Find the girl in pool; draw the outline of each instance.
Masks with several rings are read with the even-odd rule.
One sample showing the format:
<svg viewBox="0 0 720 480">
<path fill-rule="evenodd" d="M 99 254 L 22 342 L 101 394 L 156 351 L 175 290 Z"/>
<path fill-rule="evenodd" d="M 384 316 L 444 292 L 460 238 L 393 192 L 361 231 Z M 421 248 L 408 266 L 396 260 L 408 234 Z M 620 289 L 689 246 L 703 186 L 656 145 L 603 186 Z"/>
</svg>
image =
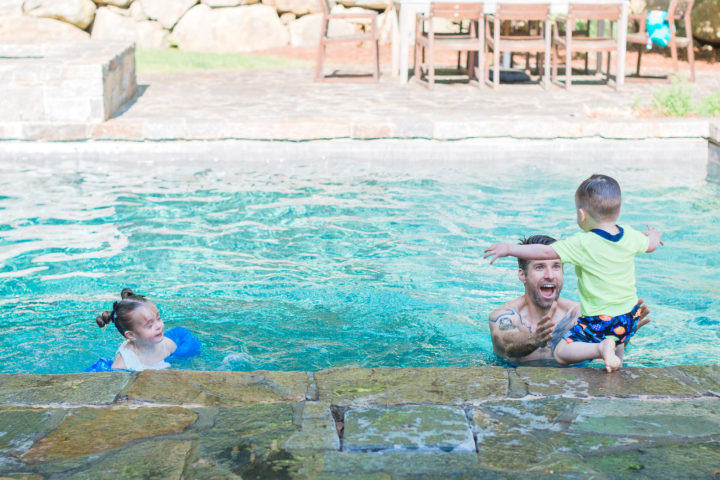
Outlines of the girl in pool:
<svg viewBox="0 0 720 480">
<path fill-rule="evenodd" d="M 96 318 L 96 322 L 101 328 L 113 322 L 121 334 L 127 339 L 119 348 L 116 356 L 112 364 L 112 369 L 123 369 L 137 371 L 168 368 L 170 364 L 164 360 L 176 351 L 177 345 L 174 341 L 164 335 L 164 325 L 156 306 L 144 297 L 136 294 L 126 287 L 121 293 L 121 301 L 113 303 L 112 311 L 104 311 Z"/>
</svg>

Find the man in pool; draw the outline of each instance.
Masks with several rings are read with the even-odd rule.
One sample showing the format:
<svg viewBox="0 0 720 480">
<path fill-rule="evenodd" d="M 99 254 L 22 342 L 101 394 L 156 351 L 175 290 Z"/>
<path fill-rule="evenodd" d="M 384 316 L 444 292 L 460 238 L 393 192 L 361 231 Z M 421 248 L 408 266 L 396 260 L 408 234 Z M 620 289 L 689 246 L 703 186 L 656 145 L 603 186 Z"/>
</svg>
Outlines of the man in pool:
<svg viewBox="0 0 720 480">
<path fill-rule="evenodd" d="M 556 364 L 553 358 L 553 351 L 565 332 L 574 326 L 580 314 L 580 307 L 579 303 L 559 297 L 563 284 L 563 267 L 560 260 L 528 260 L 518 259 L 518 277 L 525 287 L 525 294 L 511 301 L 490 313 L 489 323 L 494 353 L 499 356 L 513 363 L 534 364 Z M 522 240 L 520 244 L 538 244 L 549 245 L 555 242 L 553 238 L 543 235 L 536 235 Z M 639 299 L 640 311 L 639 328 L 649 322 L 649 309 Z"/>
</svg>

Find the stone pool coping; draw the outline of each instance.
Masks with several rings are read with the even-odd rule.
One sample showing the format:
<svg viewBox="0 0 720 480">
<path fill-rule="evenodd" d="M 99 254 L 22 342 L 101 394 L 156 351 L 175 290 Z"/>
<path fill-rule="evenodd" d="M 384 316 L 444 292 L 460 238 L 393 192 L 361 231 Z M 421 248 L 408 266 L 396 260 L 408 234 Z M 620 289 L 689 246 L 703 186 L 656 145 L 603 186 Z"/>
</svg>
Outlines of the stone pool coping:
<svg viewBox="0 0 720 480">
<path fill-rule="evenodd" d="M 712 478 L 720 468 L 720 365 L 685 365 L 665 368 L 626 368 L 610 376 L 599 369 L 519 367 L 329 369 L 317 372 L 230 372 L 152 371 L 132 373 L 45 375 L 0 375 L 0 479 L 71 478 L 526 478 L 529 473 L 535 478 L 670 478 L 684 471 L 684 478 Z M 472 435 L 476 450 L 468 450 L 458 435 Z"/>
</svg>

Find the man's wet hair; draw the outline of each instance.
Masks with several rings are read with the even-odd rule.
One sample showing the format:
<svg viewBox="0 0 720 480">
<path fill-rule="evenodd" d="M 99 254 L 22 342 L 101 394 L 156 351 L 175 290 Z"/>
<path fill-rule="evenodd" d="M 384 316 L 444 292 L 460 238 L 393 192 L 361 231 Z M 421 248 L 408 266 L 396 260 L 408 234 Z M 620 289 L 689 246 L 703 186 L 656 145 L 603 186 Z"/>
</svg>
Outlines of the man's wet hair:
<svg viewBox="0 0 720 480">
<path fill-rule="evenodd" d="M 519 244 L 522 245 L 535 244 L 550 245 L 557 240 L 547 235 L 534 235 L 529 237 L 521 238 Z M 527 273 L 527 267 L 530 261 L 530 260 L 518 258 L 518 265 L 520 269 L 522 269 L 524 273 Z"/>
<path fill-rule="evenodd" d="M 621 190 L 617 181 L 611 177 L 599 174 L 595 174 L 582 182 L 576 191 L 575 197 L 578 207 L 582 208 L 595 219 L 600 220 L 614 220 L 619 216 L 621 204 Z"/>
</svg>

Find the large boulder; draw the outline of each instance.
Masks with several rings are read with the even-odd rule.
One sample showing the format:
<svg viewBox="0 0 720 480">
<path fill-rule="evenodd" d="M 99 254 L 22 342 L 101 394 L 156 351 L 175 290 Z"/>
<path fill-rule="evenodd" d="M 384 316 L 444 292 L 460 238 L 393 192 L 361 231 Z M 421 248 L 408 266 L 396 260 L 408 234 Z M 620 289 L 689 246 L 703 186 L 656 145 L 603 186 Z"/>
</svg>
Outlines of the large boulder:
<svg viewBox="0 0 720 480">
<path fill-rule="evenodd" d="M 392 6 L 393 2 L 389 0 L 388 1 L 378 0 L 341 0 L 337 3 L 350 7 L 359 7 L 376 10 L 384 10 Z"/>
<path fill-rule="evenodd" d="M 298 18 L 289 24 L 290 42 L 291 46 L 298 47 L 310 47 L 319 45 L 323 14 L 311 14 Z M 359 27 L 349 22 L 342 19 L 335 19 L 330 21 L 328 36 L 332 37 L 335 36 L 352 35 L 358 32 Z"/>
<path fill-rule="evenodd" d="M 222 52 L 249 52 L 286 46 L 289 41 L 289 33 L 280 20 L 275 9 L 266 5 L 257 5 L 212 9 L 203 3 L 192 8 L 178 23 L 171 35 L 171 39 L 180 49 L 187 50 Z"/>
<path fill-rule="evenodd" d="M 376 12 L 375 11 L 362 8 L 358 7 L 348 7 L 338 4 L 331 9 L 331 14 L 361 14 L 368 15 L 367 17 L 353 18 L 348 18 L 347 21 L 353 23 L 367 26 L 369 27 L 372 21 L 370 15 Z"/>
<path fill-rule="evenodd" d="M 9 16 L 0 16 L 0 41 L 7 43 L 14 41 L 71 41 L 88 39 L 90 34 L 68 23 L 53 19 L 33 17 L 21 15 L 11 15 Z"/>
<path fill-rule="evenodd" d="M 199 0 L 139 0 L 145 13 L 150 19 L 158 21 L 164 28 L 170 30 L 176 25 L 179 20 L 188 10 L 199 2 Z"/>
<path fill-rule="evenodd" d="M 23 12 L 31 16 L 51 18 L 57 19 L 74 25 L 81 29 L 85 29 L 90 25 L 94 18 L 95 13 L 97 6 L 90 0 L 25 0 L 23 7 Z"/>
<path fill-rule="evenodd" d="M 720 1 L 716 0 L 697 0 L 693 9 L 692 14 L 693 33 L 695 37 L 707 43 L 720 44 Z"/>
<path fill-rule="evenodd" d="M 316 47 L 320 42 L 320 31 L 323 17 L 322 13 L 314 13 L 299 18 L 289 23 L 290 35 L 290 44 L 294 47 Z M 347 35 L 353 35 L 357 33 L 360 27 L 342 19 L 331 20 L 328 32 L 328 37 L 337 37 Z"/>
<path fill-rule="evenodd" d="M 97 10 L 91 34 L 91 39 L 102 40 L 122 40 L 135 42 L 137 46 L 148 48 L 165 48 L 169 47 L 168 37 L 170 33 L 162 27 L 158 22 L 148 21 L 135 22 L 130 16 L 120 14 L 108 7 L 102 7 Z"/>
<path fill-rule="evenodd" d="M 290 12 L 299 16 L 311 13 L 318 13 L 322 12 L 320 4 L 320 0 L 262 0 L 262 3 L 266 5 L 272 6 L 280 13 Z"/>
<path fill-rule="evenodd" d="M 110 5 L 122 8 L 127 8 L 131 4 L 133 0 L 93 0 L 96 4 L 101 6 L 106 5 Z"/>
<path fill-rule="evenodd" d="M 140 22 L 141 21 L 148 20 L 148 17 L 143 8 L 141 3 L 136 1 L 132 3 L 126 11 L 129 15 L 132 18 L 136 21 Z"/>
<path fill-rule="evenodd" d="M 259 3 L 260 0 L 200 0 L 205 4 L 212 8 L 233 7 L 244 5 L 248 5 L 252 4 Z"/>
<path fill-rule="evenodd" d="M 18 15 L 22 13 L 22 8 L 23 0 L 0 0 L 0 15 Z"/>
</svg>

